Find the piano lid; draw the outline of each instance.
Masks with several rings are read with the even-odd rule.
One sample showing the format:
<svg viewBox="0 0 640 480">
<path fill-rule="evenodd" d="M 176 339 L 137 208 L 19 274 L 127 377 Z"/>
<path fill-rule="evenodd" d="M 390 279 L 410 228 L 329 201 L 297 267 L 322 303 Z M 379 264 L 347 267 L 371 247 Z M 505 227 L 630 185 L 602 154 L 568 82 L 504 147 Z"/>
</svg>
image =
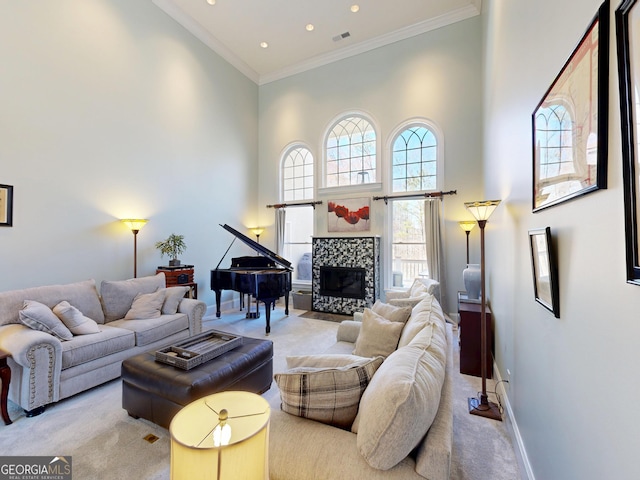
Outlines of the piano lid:
<svg viewBox="0 0 640 480">
<path fill-rule="evenodd" d="M 254 241 L 235 229 L 226 224 L 221 226 L 225 229 L 241 240 L 247 245 L 257 252 L 265 256 L 270 259 L 276 263 L 281 265 L 285 268 L 289 270 L 293 270 L 290 262 L 262 245 Z"/>
</svg>

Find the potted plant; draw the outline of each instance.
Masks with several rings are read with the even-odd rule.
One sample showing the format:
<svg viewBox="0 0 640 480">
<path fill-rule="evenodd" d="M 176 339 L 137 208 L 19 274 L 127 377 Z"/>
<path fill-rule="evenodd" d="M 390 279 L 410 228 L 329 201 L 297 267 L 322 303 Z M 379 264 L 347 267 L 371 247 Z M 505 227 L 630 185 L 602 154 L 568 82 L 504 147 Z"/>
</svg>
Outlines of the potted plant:
<svg viewBox="0 0 640 480">
<path fill-rule="evenodd" d="M 184 236 L 182 235 L 171 234 L 168 238 L 163 241 L 156 242 L 155 246 L 160 252 L 162 257 L 166 256 L 170 257 L 169 266 L 180 266 L 181 262 L 178 260 L 178 256 L 185 252 L 187 247 L 184 241 Z"/>
</svg>

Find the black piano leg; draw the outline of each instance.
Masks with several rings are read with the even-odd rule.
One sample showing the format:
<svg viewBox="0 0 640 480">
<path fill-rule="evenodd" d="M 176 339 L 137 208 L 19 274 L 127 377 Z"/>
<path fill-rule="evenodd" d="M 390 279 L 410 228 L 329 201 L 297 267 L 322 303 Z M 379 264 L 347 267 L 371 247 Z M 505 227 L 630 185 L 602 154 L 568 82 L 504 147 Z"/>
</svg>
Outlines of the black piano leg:
<svg viewBox="0 0 640 480">
<path fill-rule="evenodd" d="M 286 292 L 285 297 L 285 315 L 288 315 L 289 313 L 289 292 Z"/>
<path fill-rule="evenodd" d="M 221 302 L 221 291 L 219 290 L 215 290 L 216 304 L 216 314 L 217 318 L 220 318 L 221 316 L 221 308 L 220 310 Z"/>
<path fill-rule="evenodd" d="M 270 333 L 270 320 L 271 306 L 275 304 L 275 302 L 265 302 L 266 330 L 267 337 Z"/>
</svg>

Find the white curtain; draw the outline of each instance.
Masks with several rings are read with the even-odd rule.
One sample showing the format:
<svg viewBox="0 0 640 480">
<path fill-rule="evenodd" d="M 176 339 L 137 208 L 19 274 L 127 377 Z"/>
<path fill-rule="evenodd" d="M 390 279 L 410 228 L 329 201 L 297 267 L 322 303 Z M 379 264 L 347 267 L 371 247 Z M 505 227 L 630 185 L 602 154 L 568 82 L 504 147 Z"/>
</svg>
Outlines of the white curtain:
<svg viewBox="0 0 640 480">
<path fill-rule="evenodd" d="M 441 212 L 443 202 L 439 199 L 430 199 L 425 201 L 425 232 L 426 252 L 429 276 L 440 283 L 440 303 L 445 310 L 446 308 L 446 269 L 444 263 L 444 240 L 443 238 L 444 230 Z"/>
<path fill-rule="evenodd" d="M 276 245 L 276 253 L 282 256 L 283 252 L 285 237 L 285 230 L 286 210 L 283 208 L 277 208 L 275 211 Z"/>
</svg>

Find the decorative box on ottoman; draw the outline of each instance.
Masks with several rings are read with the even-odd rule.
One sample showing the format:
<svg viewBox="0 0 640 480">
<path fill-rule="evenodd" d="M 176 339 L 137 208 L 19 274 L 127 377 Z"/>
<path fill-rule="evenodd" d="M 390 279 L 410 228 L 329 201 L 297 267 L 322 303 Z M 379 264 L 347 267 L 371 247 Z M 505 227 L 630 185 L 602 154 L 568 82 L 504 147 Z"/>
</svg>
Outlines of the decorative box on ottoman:
<svg viewBox="0 0 640 480">
<path fill-rule="evenodd" d="M 122 366 L 122 406 L 133 418 L 144 418 L 168 429 L 173 417 L 182 407 L 204 396 L 223 391 L 234 390 L 246 391 L 260 394 L 270 389 L 273 379 L 273 342 L 266 340 L 244 337 L 241 345 L 191 369 L 185 370 L 157 361 L 153 351 L 137 355 L 123 361 Z"/>
</svg>

